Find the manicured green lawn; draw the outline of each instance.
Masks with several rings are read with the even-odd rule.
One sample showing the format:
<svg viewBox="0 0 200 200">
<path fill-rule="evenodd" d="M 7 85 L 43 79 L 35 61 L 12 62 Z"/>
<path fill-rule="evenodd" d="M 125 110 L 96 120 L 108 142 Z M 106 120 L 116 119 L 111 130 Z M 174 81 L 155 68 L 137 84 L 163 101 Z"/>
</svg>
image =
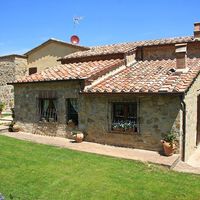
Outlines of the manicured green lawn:
<svg viewBox="0 0 200 200">
<path fill-rule="evenodd" d="M 173 200 L 177 199 L 200 200 L 200 176 L 173 172 L 163 168 L 153 165 L 149 165 L 138 162 L 108 157 L 79 152 L 28 142 L 21 141 L 3 136 L 0 136 L 0 191 L 7 199 L 34 200 L 40 199 L 57 200 L 79 200 L 83 199 L 88 200 L 114 200 L 118 199 L 123 200 Z"/>
</svg>

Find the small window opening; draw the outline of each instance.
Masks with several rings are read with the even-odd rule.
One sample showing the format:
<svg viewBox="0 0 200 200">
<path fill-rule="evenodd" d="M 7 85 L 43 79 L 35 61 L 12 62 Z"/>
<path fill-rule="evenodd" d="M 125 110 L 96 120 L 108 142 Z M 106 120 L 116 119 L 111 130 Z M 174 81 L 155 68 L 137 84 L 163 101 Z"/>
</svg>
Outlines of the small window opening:
<svg viewBox="0 0 200 200">
<path fill-rule="evenodd" d="M 29 68 L 29 75 L 37 73 L 37 67 L 31 67 L 33 68 Z"/>
</svg>

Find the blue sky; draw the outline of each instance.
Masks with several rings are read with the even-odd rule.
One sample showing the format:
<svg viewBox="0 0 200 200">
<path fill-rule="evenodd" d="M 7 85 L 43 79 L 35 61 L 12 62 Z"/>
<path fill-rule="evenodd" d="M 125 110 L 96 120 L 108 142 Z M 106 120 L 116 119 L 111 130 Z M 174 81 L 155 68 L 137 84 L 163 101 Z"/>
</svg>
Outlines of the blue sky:
<svg viewBox="0 0 200 200">
<path fill-rule="evenodd" d="M 40 44 L 51 37 L 59 39 L 69 42 L 71 34 L 76 34 L 80 36 L 80 45 L 91 46 L 140 40 L 154 39 L 177 36 L 193 35 L 193 23 L 200 20 L 200 0 L 111 0 L 26 0 L 1 0 L 0 9 L 0 18 L 1 22 L 0 29 L 0 55 L 15 53 L 21 54 Z M 75 16 L 83 16 L 84 18 L 74 30 L 72 18 Z"/>
</svg>

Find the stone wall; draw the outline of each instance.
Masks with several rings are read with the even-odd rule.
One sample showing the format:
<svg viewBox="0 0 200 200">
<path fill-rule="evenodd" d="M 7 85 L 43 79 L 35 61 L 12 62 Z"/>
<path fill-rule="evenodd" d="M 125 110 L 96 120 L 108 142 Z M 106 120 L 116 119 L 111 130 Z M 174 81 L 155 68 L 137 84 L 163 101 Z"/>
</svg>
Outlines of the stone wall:
<svg viewBox="0 0 200 200">
<path fill-rule="evenodd" d="M 14 81 L 15 77 L 15 61 L 14 63 L 15 59 L 12 57 L 8 58 L 3 58 L 1 59 L 0 57 L 0 83 L 1 87 L 3 84 L 3 86 L 5 85 L 9 82 L 10 82 Z"/>
<path fill-rule="evenodd" d="M 27 62 L 25 58 L 18 57 L 12 56 L 6 56 L 0 58 L 0 101 L 6 103 L 6 109 L 9 110 L 12 106 L 13 108 L 14 98 L 14 92 L 13 94 L 14 89 L 13 86 L 9 85 L 6 84 L 12 82 L 17 78 L 19 78 L 25 75 L 27 70 Z"/>
<path fill-rule="evenodd" d="M 180 99 L 176 96 L 145 96 L 135 97 L 134 95 L 128 96 L 125 95 L 116 97 L 114 96 L 91 96 L 79 95 L 79 91 L 81 86 L 79 82 L 67 81 L 66 82 L 21 84 L 15 85 L 15 104 L 16 120 L 19 125 L 26 131 L 38 134 L 42 134 L 57 135 L 67 137 L 69 136 L 71 129 L 67 126 L 66 115 L 66 98 L 79 98 L 79 129 L 85 133 L 86 133 L 86 140 L 106 144 L 153 150 L 161 150 L 160 140 L 164 137 L 163 136 L 172 130 L 179 135 L 180 131 Z M 138 108 L 139 132 L 134 134 L 114 133 L 111 131 L 112 113 L 111 108 L 112 102 L 120 102 L 118 101 L 138 102 Z M 46 123 L 39 122 L 37 111 L 37 100 L 39 92 L 45 90 L 57 90 L 58 108 L 58 122 L 50 123 L 46 122 Z"/>
<path fill-rule="evenodd" d="M 16 57 L 15 60 L 15 80 L 18 79 L 22 78 L 23 76 L 28 75 L 27 63 L 27 59 L 21 58 Z"/>
<path fill-rule="evenodd" d="M 160 141 L 163 137 L 163 136 L 171 131 L 175 132 L 177 134 L 177 138 L 179 141 L 180 128 L 180 102 L 178 97 L 172 96 L 147 96 L 141 97 L 127 96 L 123 95 L 123 97 L 106 96 L 92 97 L 87 96 L 85 97 L 81 97 L 82 110 L 80 110 L 80 128 L 84 130 L 87 134 L 87 140 L 90 141 L 97 142 L 105 144 L 111 144 L 119 146 L 127 146 L 135 148 L 147 149 L 152 150 L 161 150 L 161 145 Z M 111 132 L 111 112 L 112 102 L 125 102 L 138 102 L 138 107 L 139 133 L 132 134 L 116 133 Z"/>
<path fill-rule="evenodd" d="M 175 44 L 170 44 L 172 45 L 155 46 L 143 47 L 141 51 L 141 47 L 137 52 L 137 58 L 139 59 L 148 60 L 171 59 L 175 59 Z M 188 43 L 187 46 L 187 56 L 190 58 L 196 57 L 199 58 L 200 56 L 200 44 L 199 42 L 196 42 L 192 43 Z M 143 51 L 143 53 L 140 52 Z"/>
<path fill-rule="evenodd" d="M 198 58 L 200 57 L 200 43 L 198 42 L 194 42 L 196 43 L 188 43 L 187 48 L 187 56 L 191 58 L 195 57 Z"/>
<path fill-rule="evenodd" d="M 175 59 L 175 45 L 173 44 L 171 45 L 159 46 L 143 47 L 143 56 L 142 54 L 143 60 L 149 60 L 170 59 Z"/>
<path fill-rule="evenodd" d="M 185 160 L 189 160 L 188 159 L 194 151 L 196 149 L 196 145 L 197 127 L 197 98 L 200 93 L 200 75 L 199 75 L 196 80 L 190 88 L 188 92 L 187 92 L 184 100 L 186 105 L 186 126 L 185 145 Z"/>
<path fill-rule="evenodd" d="M 71 128 L 67 127 L 66 114 L 66 98 L 79 98 L 80 82 L 76 81 L 64 81 L 62 82 L 39 83 L 25 84 L 16 84 L 14 89 L 15 91 L 15 112 L 16 116 L 15 121 L 26 131 L 31 132 L 36 134 L 55 135 L 62 136 L 66 136 L 70 134 Z M 38 102 L 37 100 L 41 91 L 56 91 L 57 95 L 58 114 L 58 118 L 57 122 L 51 122 L 53 123 L 45 122 L 39 122 L 38 106 Z"/>
</svg>

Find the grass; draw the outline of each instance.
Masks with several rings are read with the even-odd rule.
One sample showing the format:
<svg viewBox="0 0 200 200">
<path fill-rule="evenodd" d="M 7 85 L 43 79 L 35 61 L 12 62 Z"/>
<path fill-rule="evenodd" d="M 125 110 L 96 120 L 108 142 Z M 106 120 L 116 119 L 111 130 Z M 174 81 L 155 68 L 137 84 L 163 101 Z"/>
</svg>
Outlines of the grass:
<svg viewBox="0 0 200 200">
<path fill-rule="evenodd" d="M 41 199 L 42 200 L 50 199 L 63 200 L 80 200 L 84 199 L 89 200 L 115 200 L 119 199 L 128 200 L 162 200 L 166 199 L 171 200 L 200 200 L 200 176 L 175 172 L 153 165 L 144 164 L 139 162 L 132 161 L 103 156 L 64 149 L 28 142 L 18 140 L 4 136 L 0 136 L 0 192 L 8 199 L 33 200 Z"/>
</svg>

